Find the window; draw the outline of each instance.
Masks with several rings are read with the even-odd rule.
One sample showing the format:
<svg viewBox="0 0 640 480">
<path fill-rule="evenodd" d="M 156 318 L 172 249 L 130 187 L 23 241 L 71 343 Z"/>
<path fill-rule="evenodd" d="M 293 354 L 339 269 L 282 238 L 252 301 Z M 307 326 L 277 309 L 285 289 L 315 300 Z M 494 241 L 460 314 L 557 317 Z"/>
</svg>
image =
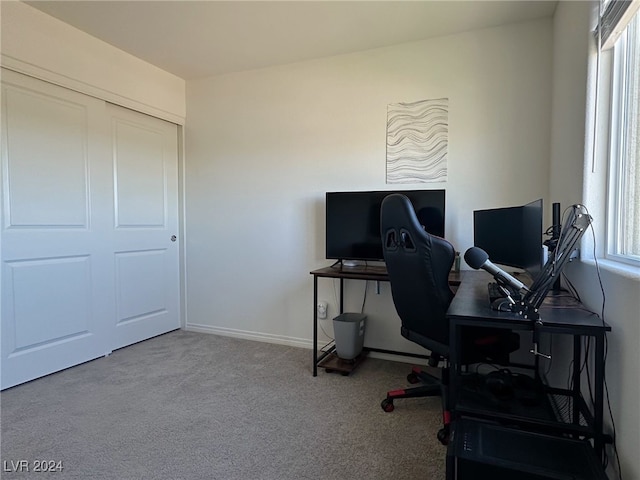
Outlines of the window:
<svg viewBox="0 0 640 480">
<path fill-rule="evenodd" d="M 640 14 L 636 12 L 613 45 L 611 116 L 608 207 L 609 213 L 609 228 L 607 246 L 608 256 L 614 259 L 640 265 Z"/>
</svg>

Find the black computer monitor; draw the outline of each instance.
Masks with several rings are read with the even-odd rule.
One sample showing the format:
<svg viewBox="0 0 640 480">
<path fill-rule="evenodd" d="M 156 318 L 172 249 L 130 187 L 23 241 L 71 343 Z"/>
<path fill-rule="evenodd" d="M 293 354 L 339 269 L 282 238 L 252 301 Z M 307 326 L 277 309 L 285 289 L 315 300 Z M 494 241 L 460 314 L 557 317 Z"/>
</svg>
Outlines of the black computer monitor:
<svg viewBox="0 0 640 480">
<path fill-rule="evenodd" d="M 490 261 L 496 264 L 524 269 L 534 279 L 541 270 L 543 265 L 543 200 L 539 199 L 523 206 L 508 207 L 474 211 L 474 245 L 486 251 L 489 256 Z"/>
<path fill-rule="evenodd" d="M 380 230 L 380 209 L 382 201 L 388 194 L 399 193 L 406 195 L 410 200 L 416 212 L 418 219 L 428 232 L 444 238 L 445 222 L 445 189 L 433 190 L 368 191 L 326 192 L 326 258 L 344 260 L 369 260 L 380 261 L 384 260 Z"/>
</svg>

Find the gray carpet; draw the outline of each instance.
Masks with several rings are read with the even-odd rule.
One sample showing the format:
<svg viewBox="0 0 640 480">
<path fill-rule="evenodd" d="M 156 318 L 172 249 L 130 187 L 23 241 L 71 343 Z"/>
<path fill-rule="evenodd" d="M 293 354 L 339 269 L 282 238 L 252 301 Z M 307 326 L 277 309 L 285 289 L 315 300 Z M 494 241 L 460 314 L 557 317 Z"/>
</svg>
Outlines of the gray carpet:
<svg viewBox="0 0 640 480">
<path fill-rule="evenodd" d="M 117 351 L 105 357 L 2 392 L 0 398 L 2 429 L 1 448 L 2 478 L 120 479 L 218 479 L 222 480 L 339 479 L 422 479 L 443 480 L 446 449 L 435 440 L 441 421 L 440 398 L 397 401 L 394 413 L 384 413 L 379 405 L 387 390 L 405 385 L 409 365 L 368 358 L 349 377 L 320 371 L 315 379 L 311 374 L 311 350 L 190 332 L 176 331 Z M 22 459 L 32 471 L 36 460 L 62 461 L 62 473 L 8 472 Z"/>
</svg>

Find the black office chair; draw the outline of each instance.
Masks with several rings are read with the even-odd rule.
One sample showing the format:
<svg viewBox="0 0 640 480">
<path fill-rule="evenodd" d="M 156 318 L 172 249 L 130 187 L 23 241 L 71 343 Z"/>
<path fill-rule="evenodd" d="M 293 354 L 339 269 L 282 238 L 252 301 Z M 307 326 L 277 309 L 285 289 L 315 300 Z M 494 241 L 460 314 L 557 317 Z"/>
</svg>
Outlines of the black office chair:
<svg viewBox="0 0 640 480">
<path fill-rule="evenodd" d="M 384 257 L 389 275 L 394 305 L 401 320 L 401 336 L 430 350 L 429 365 L 436 368 L 442 359 L 446 365 L 440 372 L 440 379 L 415 367 L 406 379 L 411 383 L 422 381 L 423 385 L 389 391 L 380 406 L 387 412 L 393 411 L 395 399 L 415 397 L 442 396 L 444 426 L 438 434 L 439 441 L 447 444 L 449 431 L 449 416 L 446 397 L 448 380 L 447 360 L 449 356 L 449 325 L 446 318 L 446 312 L 454 296 L 449 284 L 448 278 L 455 256 L 454 247 L 445 239 L 429 234 L 419 222 L 410 200 L 403 194 L 390 194 L 384 198 L 381 207 L 381 231 Z M 519 335 L 506 330 L 481 328 L 465 328 L 462 334 L 461 356 L 464 365 L 485 361 L 504 365 L 508 363 L 509 354 L 519 348 Z"/>
</svg>

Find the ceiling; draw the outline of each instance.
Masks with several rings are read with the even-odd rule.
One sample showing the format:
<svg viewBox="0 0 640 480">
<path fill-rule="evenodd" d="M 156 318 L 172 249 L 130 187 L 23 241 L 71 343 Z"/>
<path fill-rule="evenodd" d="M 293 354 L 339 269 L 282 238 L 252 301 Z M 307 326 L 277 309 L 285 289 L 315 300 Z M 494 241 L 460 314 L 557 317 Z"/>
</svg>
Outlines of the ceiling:
<svg viewBox="0 0 640 480">
<path fill-rule="evenodd" d="M 52 1 L 26 1 L 32 6 L 135 56 L 187 80 L 337 55 L 478 29 L 553 16 L 556 0 L 530 1 L 526 0 L 492 1 L 475 0 L 463 1 L 222 1 L 165 1 L 143 0 L 133 1 L 56 0 Z"/>
</svg>

